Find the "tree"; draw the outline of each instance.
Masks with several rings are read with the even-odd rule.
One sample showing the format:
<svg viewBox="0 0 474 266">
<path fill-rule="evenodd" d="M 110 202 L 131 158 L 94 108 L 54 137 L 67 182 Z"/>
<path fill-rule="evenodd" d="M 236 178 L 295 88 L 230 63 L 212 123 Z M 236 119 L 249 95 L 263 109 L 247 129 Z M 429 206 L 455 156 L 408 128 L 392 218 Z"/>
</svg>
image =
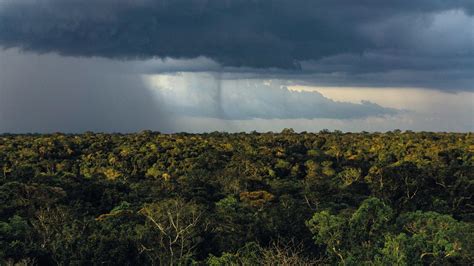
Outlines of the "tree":
<svg viewBox="0 0 474 266">
<path fill-rule="evenodd" d="M 343 264 L 349 264 L 357 262 L 369 262 L 373 260 L 377 254 L 378 248 L 383 245 L 383 235 L 388 229 L 388 225 L 392 217 L 392 209 L 376 198 L 368 198 L 362 202 L 358 209 L 350 216 L 345 213 L 341 213 L 337 215 L 333 215 L 326 211 L 317 212 L 307 223 L 308 227 L 313 234 L 313 238 L 316 244 L 325 246 L 328 253 L 333 259 L 338 261 Z"/>
<path fill-rule="evenodd" d="M 391 234 L 387 236 L 384 247 L 378 260 L 384 263 L 398 263 L 408 265 L 444 265 L 449 264 L 466 265 L 472 262 L 474 258 L 474 229 L 472 225 L 457 221 L 448 215 L 444 215 L 434 212 L 424 212 L 419 211 L 404 214 L 400 217 L 397 222 L 403 232 L 395 236 Z"/>
<path fill-rule="evenodd" d="M 0 221 L 0 264 L 5 264 L 10 261 L 16 262 L 24 259 L 28 259 L 28 257 L 34 250 L 34 246 L 31 245 L 32 239 L 31 232 L 26 220 L 21 217 L 15 215 L 6 222 Z"/>
<path fill-rule="evenodd" d="M 200 234 L 207 229 L 203 215 L 203 211 L 201 207 L 193 203 L 187 203 L 180 199 L 171 199 L 146 205 L 138 212 L 146 218 L 146 229 L 153 230 L 157 233 L 149 235 L 147 231 L 143 231 L 143 241 L 141 244 L 142 251 L 147 253 L 154 264 L 167 265 L 174 265 L 189 262 L 194 254 L 196 246 L 200 243 L 201 239 Z"/>
<path fill-rule="evenodd" d="M 344 264 L 347 258 L 345 252 L 346 246 L 347 244 L 345 239 L 346 235 L 347 227 L 347 221 L 343 218 L 336 215 L 332 215 L 327 211 L 322 211 L 314 214 L 311 220 L 307 221 L 307 225 L 313 234 L 313 238 L 316 244 L 320 245 L 325 246 L 328 253 L 334 255 L 332 256 L 337 256 L 337 260 Z"/>
</svg>

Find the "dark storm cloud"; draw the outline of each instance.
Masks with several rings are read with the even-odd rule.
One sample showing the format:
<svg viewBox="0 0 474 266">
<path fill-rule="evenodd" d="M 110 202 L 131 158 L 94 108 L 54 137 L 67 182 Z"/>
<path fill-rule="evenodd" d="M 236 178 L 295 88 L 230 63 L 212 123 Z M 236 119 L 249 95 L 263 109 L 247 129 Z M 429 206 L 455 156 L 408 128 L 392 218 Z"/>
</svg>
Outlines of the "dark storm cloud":
<svg viewBox="0 0 474 266">
<path fill-rule="evenodd" d="M 415 23 L 420 16 L 452 9 L 461 9 L 470 14 L 474 11 L 473 0 L 396 0 L 390 1 L 368 0 L 361 1 L 345 0 L 184 0 L 133 0 L 105 0 L 89 1 L 67 0 L 24 0 L 18 1 L 4 0 L 0 12 L 0 44 L 6 47 L 19 47 L 40 52 L 57 52 L 64 55 L 85 56 L 96 56 L 125 59 L 155 57 L 192 58 L 200 56 L 209 57 L 225 66 L 243 66 L 261 68 L 299 68 L 299 62 L 345 53 L 359 54 L 372 49 L 400 49 L 399 42 L 389 42 L 391 34 L 378 40 L 373 38 L 382 28 L 365 28 L 365 34 L 360 30 L 366 25 L 377 25 L 403 16 L 404 25 L 394 24 L 389 30 L 402 38 L 407 30 L 405 26 Z"/>
<path fill-rule="evenodd" d="M 161 108 L 161 104 L 155 99 L 138 75 L 129 75 L 129 66 L 105 59 L 81 59 L 48 55 L 35 55 L 20 53 L 14 50 L 0 52 L 0 132 L 20 133 L 31 132 L 82 132 L 90 130 L 104 132 L 132 132 L 148 129 L 167 131 L 173 128 L 167 113 Z"/>
</svg>

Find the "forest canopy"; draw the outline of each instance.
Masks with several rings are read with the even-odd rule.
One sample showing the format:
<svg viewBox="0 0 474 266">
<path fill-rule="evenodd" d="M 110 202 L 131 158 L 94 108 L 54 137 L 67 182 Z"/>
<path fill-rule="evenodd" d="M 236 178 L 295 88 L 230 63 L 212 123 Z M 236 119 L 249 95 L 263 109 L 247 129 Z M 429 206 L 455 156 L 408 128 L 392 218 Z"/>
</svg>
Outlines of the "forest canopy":
<svg viewBox="0 0 474 266">
<path fill-rule="evenodd" d="M 297 133 L 287 129 L 280 133 L 248 133 L 164 134 L 148 131 L 135 134 L 59 134 L 0 135 L 0 264 L 15 265 L 189 265 L 251 265 L 260 264 L 307 265 L 331 264 L 350 265 L 372 264 L 383 265 L 466 265 L 474 261 L 474 135 L 470 133 L 391 132 L 383 133 L 349 133 L 322 131 L 318 133 Z"/>
</svg>

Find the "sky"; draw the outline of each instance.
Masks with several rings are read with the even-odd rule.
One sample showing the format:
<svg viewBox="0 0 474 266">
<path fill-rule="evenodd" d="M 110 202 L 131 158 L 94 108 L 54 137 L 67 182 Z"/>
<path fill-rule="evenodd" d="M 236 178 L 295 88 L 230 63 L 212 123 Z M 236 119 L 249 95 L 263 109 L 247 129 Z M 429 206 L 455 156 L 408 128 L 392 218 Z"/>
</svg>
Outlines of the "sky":
<svg viewBox="0 0 474 266">
<path fill-rule="evenodd" d="M 103 132 L 133 132 L 148 130 L 165 132 L 254 131 L 280 131 L 284 128 L 293 128 L 297 131 L 319 131 L 323 129 L 349 131 L 384 131 L 395 130 L 473 132 L 474 125 L 474 1 L 466 0 L 212 0 L 0 0 L 0 133 Z"/>
</svg>

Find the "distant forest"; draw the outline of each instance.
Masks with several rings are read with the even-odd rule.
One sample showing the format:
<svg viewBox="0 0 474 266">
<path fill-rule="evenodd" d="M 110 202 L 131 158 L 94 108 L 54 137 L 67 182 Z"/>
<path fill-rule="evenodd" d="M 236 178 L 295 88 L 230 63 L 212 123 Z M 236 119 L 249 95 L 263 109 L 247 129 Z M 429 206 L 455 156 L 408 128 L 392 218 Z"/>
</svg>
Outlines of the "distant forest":
<svg viewBox="0 0 474 266">
<path fill-rule="evenodd" d="M 296 133 L 289 128 L 279 133 L 250 133 L 164 134 L 148 131 L 135 134 L 59 134 L 0 135 L 0 265 L 339 265 L 471 265 L 474 259 L 474 133 L 391 132 L 383 133 L 349 133 L 322 131 L 318 133 Z"/>
</svg>

